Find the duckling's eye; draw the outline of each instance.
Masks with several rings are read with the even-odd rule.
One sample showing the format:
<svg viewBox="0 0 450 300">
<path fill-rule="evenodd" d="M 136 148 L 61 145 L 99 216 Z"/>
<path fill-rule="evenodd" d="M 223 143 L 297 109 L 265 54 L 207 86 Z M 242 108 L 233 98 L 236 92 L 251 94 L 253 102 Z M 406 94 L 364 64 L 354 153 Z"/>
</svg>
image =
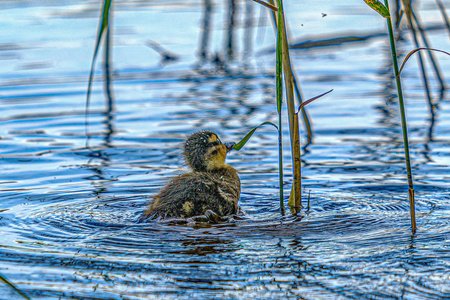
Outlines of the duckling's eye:
<svg viewBox="0 0 450 300">
<path fill-rule="evenodd" d="M 216 142 L 212 142 L 207 145 L 210 147 L 217 146 L 221 144 L 221 141 L 219 140 L 214 141 Z"/>
</svg>

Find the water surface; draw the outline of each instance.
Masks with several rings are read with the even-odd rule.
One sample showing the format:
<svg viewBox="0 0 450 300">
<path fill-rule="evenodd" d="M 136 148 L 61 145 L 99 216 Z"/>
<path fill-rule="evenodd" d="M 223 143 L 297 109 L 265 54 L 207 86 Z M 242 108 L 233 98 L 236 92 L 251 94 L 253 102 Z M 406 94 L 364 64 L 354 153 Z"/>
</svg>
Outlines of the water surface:
<svg viewBox="0 0 450 300">
<path fill-rule="evenodd" d="M 276 121 L 274 78 L 273 31 L 265 9 L 239 2 L 230 48 L 226 5 L 219 1 L 212 6 L 209 34 L 202 29 L 205 19 L 202 1 L 177 2 L 118 1 L 115 6 L 113 38 L 113 81 L 114 111 L 106 103 L 101 62 L 97 71 L 89 118 L 89 147 L 87 147 L 84 107 L 88 73 L 93 50 L 100 2 L 68 1 L 1 1 L 0 6 L 0 66 L 0 198 L 0 273 L 33 299 L 441 299 L 450 297 L 450 191 L 449 187 L 450 111 L 448 93 L 441 94 L 435 78 L 430 74 L 433 98 L 438 105 L 434 120 L 429 113 L 416 61 L 412 59 L 403 73 L 416 192 L 418 233 L 411 235 L 401 131 L 395 92 L 389 69 L 389 49 L 386 36 L 379 35 L 364 42 L 292 51 L 292 58 L 306 99 L 334 88 L 334 92 L 310 105 L 307 110 L 314 124 L 314 136 L 310 144 L 302 133 L 304 206 L 310 193 L 311 208 L 296 215 L 279 213 L 277 135 L 272 128 L 262 128 L 241 151 L 229 154 L 228 162 L 239 171 L 242 184 L 241 215 L 224 224 L 139 223 L 139 218 L 153 195 L 173 177 L 187 171 L 179 148 L 188 133 L 201 129 L 218 131 L 223 141 L 236 141 L 262 121 Z M 298 43 L 313 38 L 384 33 L 385 22 L 361 1 L 285 2 L 292 40 Z M 431 27 L 442 22 L 434 1 L 422 1 L 419 6 L 423 22 Z M 428 31 L 433 48 L 450 51 L 447 31 L 440 29 Z M 289 191 L 291 180 L 287 122 L 284 126 L 285 195 Z M 159 54 L 145 45 L 154 40 L 179 58 L 166 65 Z M 450 58 L 437 54 L 446 84 L 450 87 Z M 398 48 L 404 54 L 413 49 L 408 32 L 404 32 Z M 20 299 L 19 295 L 5 285 L 0 285 L 0 299 Z M 202 45 L 202 34 L 210 39 Z"/>
</svg>

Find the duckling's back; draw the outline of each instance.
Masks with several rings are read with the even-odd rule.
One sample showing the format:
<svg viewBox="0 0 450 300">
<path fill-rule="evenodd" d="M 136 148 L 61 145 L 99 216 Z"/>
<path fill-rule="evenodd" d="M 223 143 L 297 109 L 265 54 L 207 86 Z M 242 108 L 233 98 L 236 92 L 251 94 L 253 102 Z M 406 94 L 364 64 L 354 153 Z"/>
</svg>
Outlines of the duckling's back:
<svg viewBox="0 0 450 300">
<path fill-rule="evenodd" d="M 209 172 L 193 172 L 181 175 L 172 180 L 154 199 L 145 213 L 147 217 L 158 218 L 187 218 L 204 214 L 207 210 L 211 210 L 221 216 L 236 214 L 238 211 L 238 202 L 240 195 L 240 181 L 236 171 L 232 167 L 227 165 L 226 167 Z"/>
</svg>

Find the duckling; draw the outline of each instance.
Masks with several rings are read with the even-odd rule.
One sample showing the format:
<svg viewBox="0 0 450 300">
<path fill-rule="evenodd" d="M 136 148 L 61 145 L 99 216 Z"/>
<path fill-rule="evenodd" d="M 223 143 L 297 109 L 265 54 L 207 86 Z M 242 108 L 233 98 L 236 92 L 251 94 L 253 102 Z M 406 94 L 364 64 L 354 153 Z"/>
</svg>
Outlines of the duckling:
<svg viewBox="0 0 450 300">
<path fill-rule="evenodd" d="M 144 213 L 144 217 L 159 218 L 188 218 L 205 214 L 206 212 L 211 211 L 220 216 L 235 214 L 239 211 L 238 202 L 240 195 L 240 181 L 236 170 L 229 165 L 225 164 L 226 155 L 231 150 L 234 143 L 229 143 L 223 144 L 218 135 L 211 131 L 207 130 L 192 133 L 186 140 L 184 144 L 184 154 L 186 162 L 192 172 L 181 175 L 175 178 L 155 196 L 148 208 Z"/>
</svg>

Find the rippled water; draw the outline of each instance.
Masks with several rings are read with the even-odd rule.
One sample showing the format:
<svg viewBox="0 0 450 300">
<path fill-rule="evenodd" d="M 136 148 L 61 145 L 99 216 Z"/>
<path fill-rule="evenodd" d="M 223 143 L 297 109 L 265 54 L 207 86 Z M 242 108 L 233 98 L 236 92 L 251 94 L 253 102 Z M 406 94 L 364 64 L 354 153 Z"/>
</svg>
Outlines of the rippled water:
<svg viewBox="0 0 450 300">
<path fill-rule="evenodd" d="M 433 122 L 428 112 L 416 62 L 411 59 L 402 77 L 406 95 L 416 193 L 418 232 L 412 236 L 398 110 L 389 73 L 389 47 L 383 34 L 365 42 L 291 52 L 306 99 L 333 88 L 334 92 L 307 107 L 314 124 L 314 138 L 308 145 L 302 136 L 304 205 L 310 192 L 311 208 L 296 215 L 279 215 L 277 136 L 272 128 L 262 128 L 242 151 L 230 153 L 228 162 L 238 170 L 242 182 L 241 215 L 226 223 L 144 223 L 138 222 L 149 200 L 170 178 L 186 171 L 179 147 L 187 134 L 195 130 L 208 128 L 218 132 L 224 141 L 239 140 L 246 131 L 265 120 L 275 121 L 273 52 L 268 51 L 274 42 L 270 22 L 255 3 L 251 12 L 253 29 L 244 29 L 246 6 L 240 3 L 235 39 L 235 61 L 230 63 L 202 62 L 198 59 L 203 9 L 200 2 L 118 1 L 114 21 L 113 87 L 116 111 L 107 110 L 99 64 L 89 119 L 89 148 L 86 144 L 84 105 L 87 80 L 97 23 L 99 2 L 68 1 L 0 1 L 0 100 L 0 231 L 0 274 L 33 299 L 398 299 L 441 299 L 450 297 L 450 155 L 450 109 L 448 93 L 440 94 L 432 77 L 433 96 L 439 107 Z M 333 1 L 285 2 L 292 35 L 296 42 L 314 35 L 361 35 L 384 31 L 384 21 L 358 0 L 337 4 Z M 217 53 L 223 62 L 226 6 L 215 2 L 210 43 L 207 50 L 211 58 Z M 438 25 L 441 19 L 433 1 L 421 1 L 420 14 L 426 25 Z M 180 57 L 173 64 L 161 65 L 160 56 L 145 44 L 152 39 Z M 449 51 L 449 37 L 443 29 L 429 31 L 432 47 Z M 6 285 L 0 283 L 0 299 L 20 299 L 19 295 Z M 450 58 L 437 54 L 443 74 L 449 79 Z M 413 49 L 407 32 L 398 47 L 404 54 Z M 288 139 L 285 131 L 285 167 L 288 172 L 290 164 Z M 254 37 L 251 47 L 242 43 L 243 37 Z M 292 179 L 287 171 L 285 191 L 287 195 Z"/>
</svg>

